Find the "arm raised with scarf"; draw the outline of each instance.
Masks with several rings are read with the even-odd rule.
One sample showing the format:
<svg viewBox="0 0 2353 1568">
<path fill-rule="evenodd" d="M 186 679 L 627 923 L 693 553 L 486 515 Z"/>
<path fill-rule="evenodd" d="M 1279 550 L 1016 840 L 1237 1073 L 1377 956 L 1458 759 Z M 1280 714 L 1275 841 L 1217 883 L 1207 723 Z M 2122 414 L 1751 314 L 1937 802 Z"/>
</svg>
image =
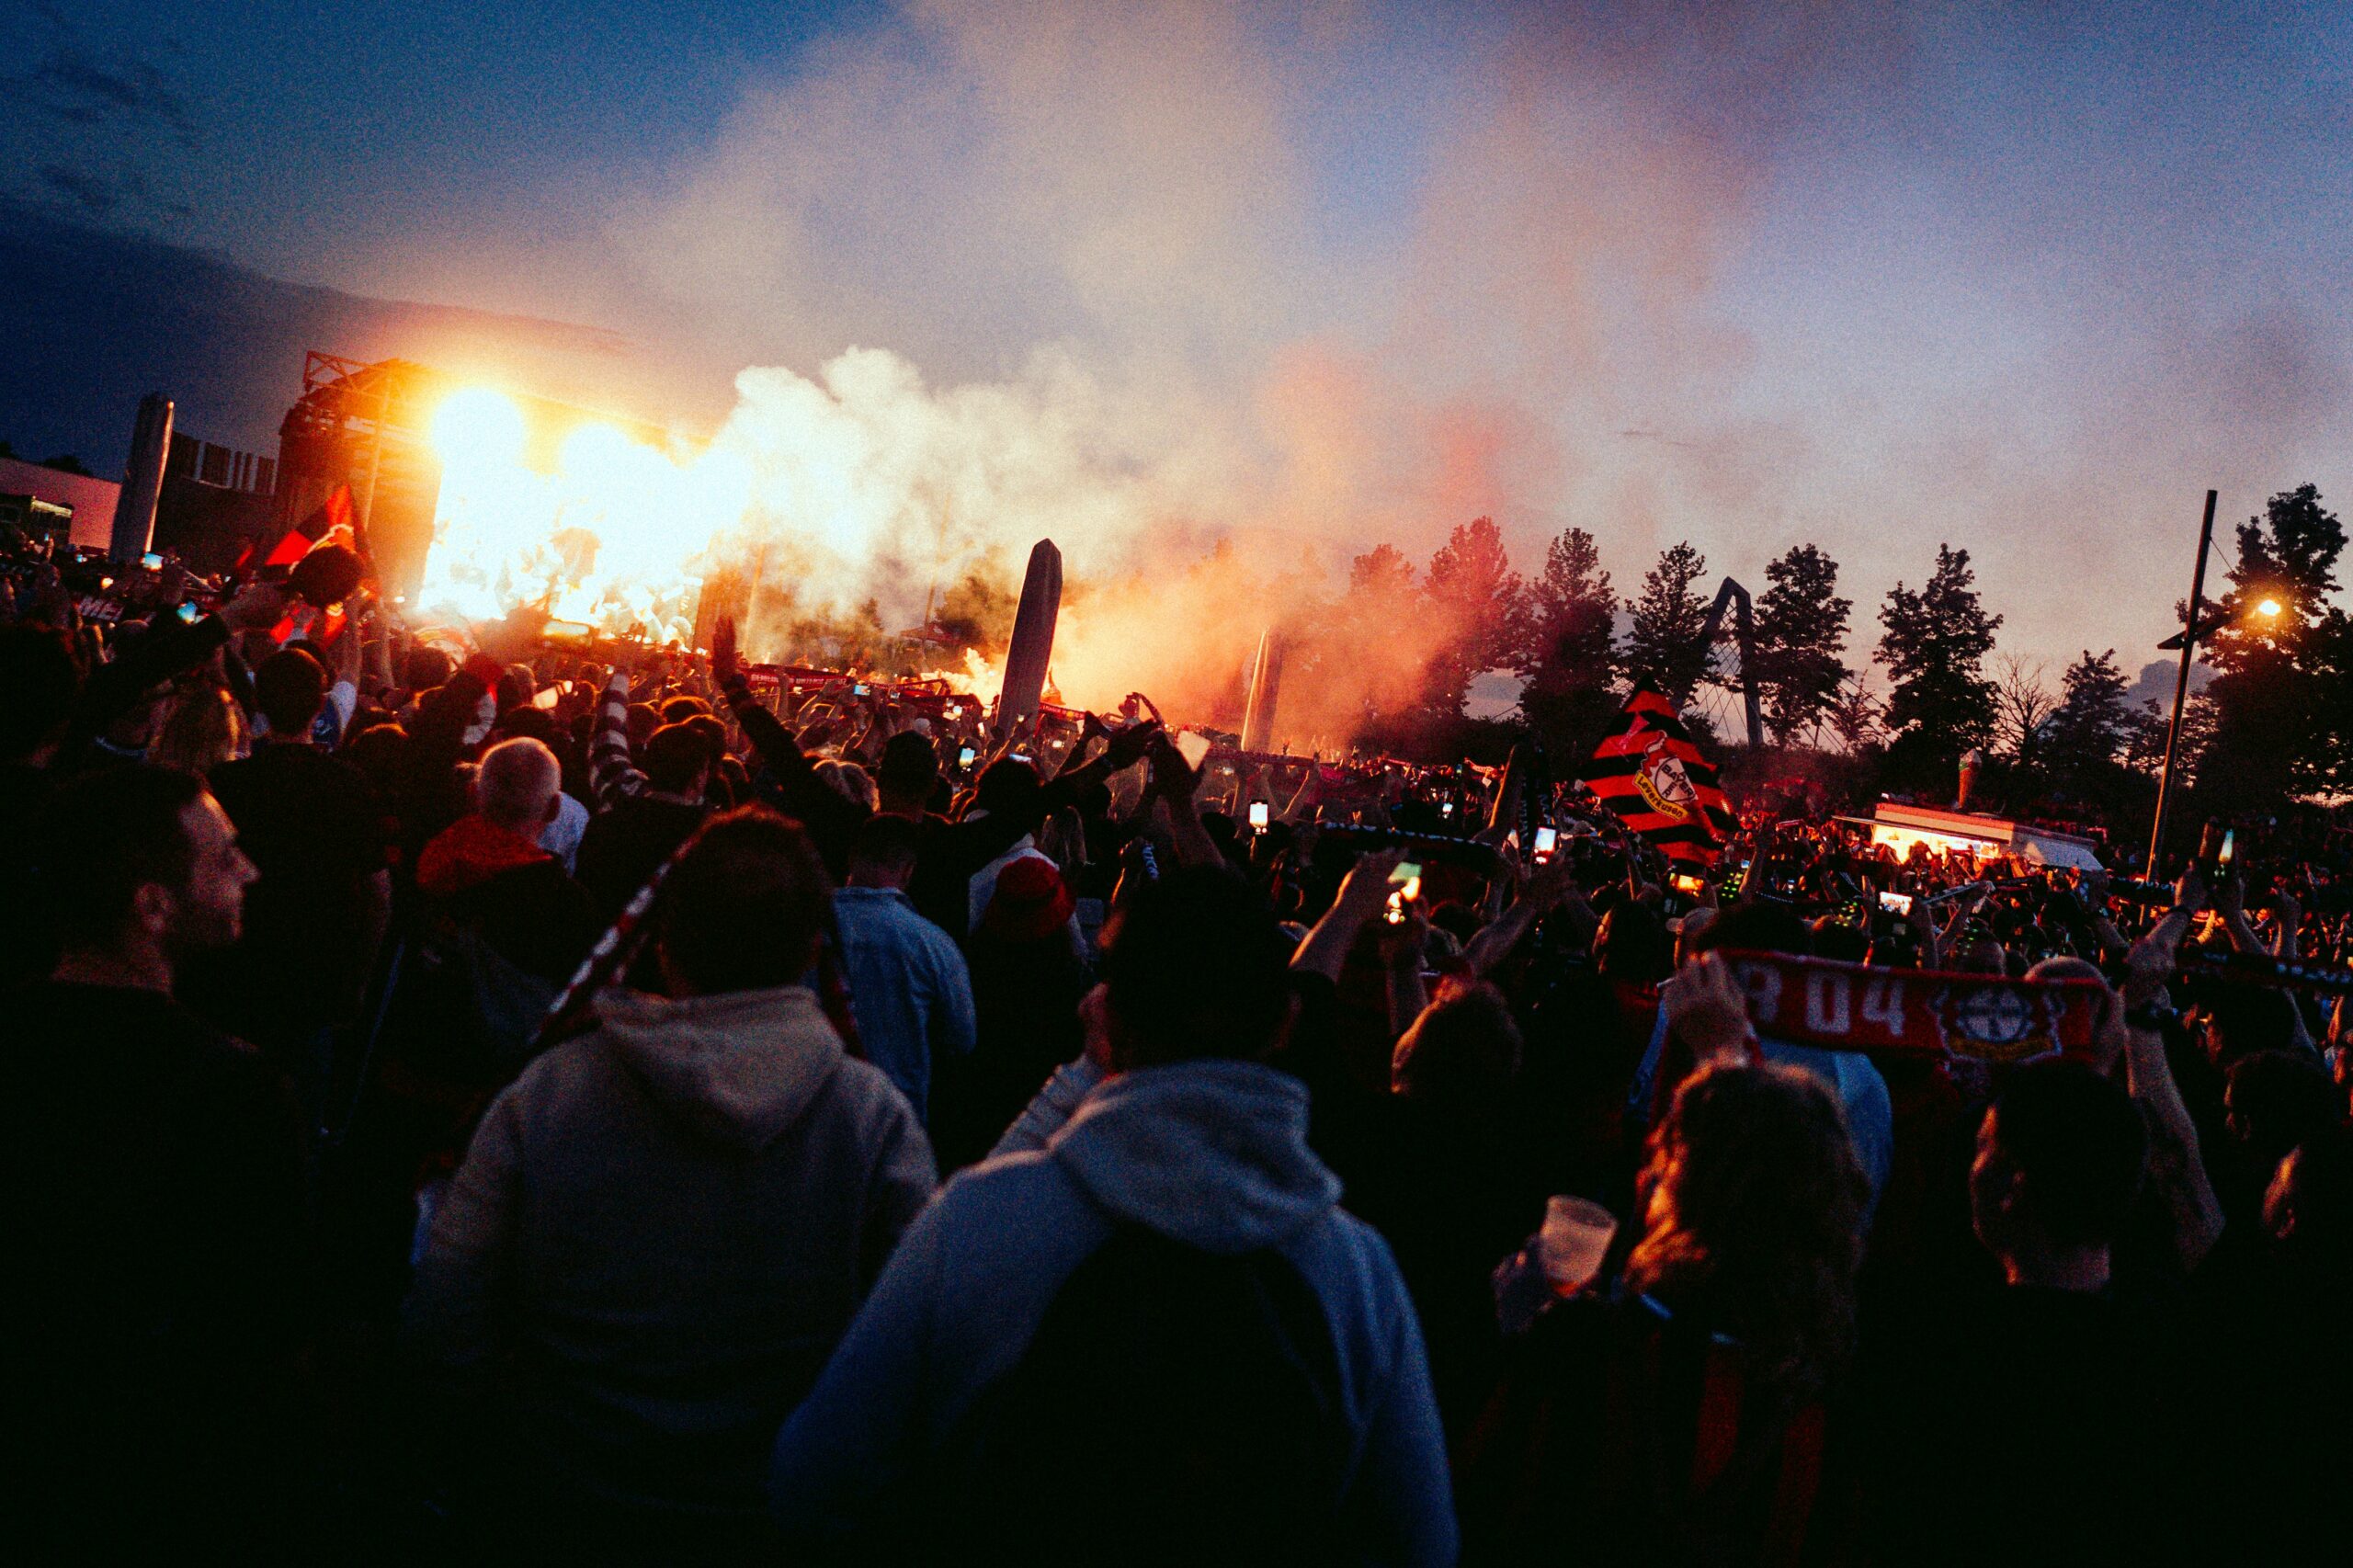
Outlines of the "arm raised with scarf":
<svg viewBox="0 0 2353 1568">
<path fill-rule="evenodd" d="M 722 618 L 712 632 L 712 675 L 754 752 L 775 783 L 779 803 L 808 829 L 830 866 L 839 866 L 846 858 L 848 837 L 870 812 L 824 783 L 786 726 L 756 698 L 742 672 L 733 618 Z"/>
<path fill-rule="evenodd" d="M 632 762 L 628 723 L 631 678 L 626 671 L 615 669 L 600 699 L 597 724 L 589 747 L 589 771 L 591 790 L 597 811 L 608 811 L 646 793 L 648 778 Z"/>
<path fill-rule="evenodd" d="M 2172 1218 L 2177 1260 L 2187 1274 L 2208 1256 L 2223 1229 L 2224 1217 L 2202 1160 L 2198 1132 L 2172 1075 L 2161 1031 L 2132 1022 L 2131 1012 L 2161 999 L 2195 909 L 2204 902 L 2204 890 L 2193 869 L 2177 883 L 2177 905 L 2127 953 L 2127 980 L 2116 1013 L 2126 1032 L 2123 1053 L 2128 1094 L 2143 1108 L 2150 1129 L 2149 1176 Z"/>
</svg>

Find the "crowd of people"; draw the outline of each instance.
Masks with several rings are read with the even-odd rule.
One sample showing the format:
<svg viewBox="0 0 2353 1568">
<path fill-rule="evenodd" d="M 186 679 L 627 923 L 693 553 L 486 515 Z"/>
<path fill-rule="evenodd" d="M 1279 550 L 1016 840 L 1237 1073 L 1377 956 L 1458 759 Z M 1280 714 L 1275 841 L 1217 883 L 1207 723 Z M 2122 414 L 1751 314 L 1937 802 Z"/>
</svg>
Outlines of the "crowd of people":
<svg viewBox="0 0 2353 1568">
<path fill-rule="evenodd" d="M 1407 1563 L 2277 1561 L 2334 1533 L 2353 1369 L 2353 1150 L 2343 986 L 2267 983 L 2346 965 L 2344 836 L 2282 837 L 2276 867 L 2192 869 L 2164 887 L 1876 849 L 1851 824 L 1756 817 L 1707 865 L 1665 858 L 1537 768 L 1335 768 L 1200 755 L 1137 702 L 1050 731 L 913 708 L 847 680 L 796 696 L 755 688 L 723 624 L 708 658 L 485 657 L 358 616 L 331 641 L 289 640 L 286 590 L 255 584 L 210 611 L 84 627 L 56 593 L 17 593 L 0 631 L 0 920 L 17 1088 L 6 1111 L 17 1253 L 9 1536 L 52 1557 L 216 1551 L 243 1559 Z M 2096 985 L 2090 1045 L 2012 1063 L 1841 1050 L 1758 1031 L 1726 953 Z M 2201 970 L 2207 949 L 2265 965 Z"/>
</svg>

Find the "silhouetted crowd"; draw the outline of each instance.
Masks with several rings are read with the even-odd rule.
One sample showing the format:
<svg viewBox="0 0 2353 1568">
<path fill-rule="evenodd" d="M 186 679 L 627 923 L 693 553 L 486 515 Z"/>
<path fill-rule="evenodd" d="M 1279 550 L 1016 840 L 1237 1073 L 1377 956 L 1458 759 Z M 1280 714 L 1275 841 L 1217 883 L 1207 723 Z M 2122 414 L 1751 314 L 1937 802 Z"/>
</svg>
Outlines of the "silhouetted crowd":
<svg viewBox="0 0 2353 1568">
<path fill-rule="evenodd" d="M 2320 829 L 2273 873 L 2193 871 L 2164 888 L 1872 847 L 1868 829 L 1821 818 L 1753 824 L 1709 866 L 1664 859 L 1574 790 L 1472 771 L 1298 770 L 1200 756 L 1136 704 L 1054 731 L 917 710 L 848 678 L 811 694 L 755 689 L 723 626 L 708 660 L 546 653 L 504 663 L 358 617 L 331 642 L 287 641 L 281 589 L 95 631 L 36 583 L 0 631 L 0 876 L 11 1247 L 8 1536 L 27 1562 L 197 1556 L 243 1562 L 1739 1563 L 2285 1562 L 2340 1535 L 2353 1366 L 2353 1138 L 2338 994 L 2193 964 L 2201 950 L 2343 969 L 2345 836 Z M 2089 1046 L 2007 1064 L 1760 1036 L 1726 952 L 2097 984 Z"/>
</svg>

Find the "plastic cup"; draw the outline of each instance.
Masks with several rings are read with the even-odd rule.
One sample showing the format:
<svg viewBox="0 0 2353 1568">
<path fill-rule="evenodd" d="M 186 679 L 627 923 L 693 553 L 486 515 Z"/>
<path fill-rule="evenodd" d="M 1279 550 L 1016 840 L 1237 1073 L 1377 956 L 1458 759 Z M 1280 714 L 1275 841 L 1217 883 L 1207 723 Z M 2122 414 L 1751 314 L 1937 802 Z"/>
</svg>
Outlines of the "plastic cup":
<svg viewBox="0 0 2353 1568">
<path fill-rule="evenodd" d="M 1618 1225 L 1614 1214 L 1599 1204 L 1572 1195 L 1550 1198 L 1539 1239 L 1540 1262 L 1546 1279 L 1557 1294 L 1570 1295 L 1588 1285 L 1597 1277 Z"/>
</svg>

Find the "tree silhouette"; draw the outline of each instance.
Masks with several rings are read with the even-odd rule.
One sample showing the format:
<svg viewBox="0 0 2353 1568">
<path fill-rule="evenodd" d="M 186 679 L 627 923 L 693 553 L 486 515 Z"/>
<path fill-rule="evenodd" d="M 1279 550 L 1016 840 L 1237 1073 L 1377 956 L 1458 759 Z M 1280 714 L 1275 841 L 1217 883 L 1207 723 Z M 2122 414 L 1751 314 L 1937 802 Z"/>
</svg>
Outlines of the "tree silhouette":
<svg viewBox="0 0 2353 1568">
<path fill-rule="evenodd" d="M 2049 767 L 2081 788 L 2111 768 L 2131 731 L 2133 721 L 2127 701 L 2128 684 L 2111 649 L 2097 654 L 2086 649 L 2063 675 L 2061 701 L 2052 714 L 2044 734 L 2043 756 Z"/>
<path fill-rule="evenodd" d="M 1983 666 L 2003 618 L 1984 612 L 1976 592 L 1968 551 L 1939 544 L 1936 569 L 1924 587 L 1915 591 L 1898 581 L 1879 613 L 1884 631 L 1874 656 L 1889 669 L 1892 685 L 1886 721 L 1909 768 L 1919 776 L 1949 769 L 1965 749 L 1984 744 L 1991 737 L 1995 718 L 1995 684 L 1984 676 Z"/>
<path fill-rule="evenodd" d="M 2225 623 L 2209 638 L 2207 656 L 2220 672 L 2205 694 L 2213 705 L 2214 733 L 2199 772 L 2208 806 L 2224 811 L 2260 806 L 2306 789 L 2320 787 L 2338 770 L 2348 717 L 2316 722 L 2337 687 L 2329 675 L 2335 661 L 2331 618 L 2343 615 L 2325 602 L 2338 585 L 2332 574 L 2347 540 L 2342 522 L 2325 506 L 2315 485 L 2310 483 L 2270 496 L 2264 516 L 2250 518 L 2237 528 L 2238 561 L 2226 575 L 2232 585 L 2220 603 Z M 2279 606 L 2277 615 L 2265 617 L 2256 608 L 2268 598 Z"/>
<path fill-rule="evenodd" d="M 2040 764 L 2040 730 L 2058 706 L 2059 699 L 2048 687 L 2046 665 L 2040 660 L 2028 660 L 2015 653 L 2006 653 L 1997 658 L 1994 689 L 1995 739 L 2017 767 L 2033 767 Z"/>
<path fill-rule="evenodd" d="M 1692 588 L 1707 571 L 1705 558 L 1689 541 L 1681 541 L 1663 551 L 1656 564 L 1644 577 L 1642 591 L 1631 607 L 1631 626 L 1623 657 L 1629 675 L 1654 680 L 1680 710 L 1713 665 L 1713 649 L 1704 635 L 1708 605 Z"/>
<path fill-rule="evenodd" d="M 1514 667 L 1527 679 L 1519 699 L 1522 714 L 1560 758 L 1588 756 L 1620 704 L 1614 686 L 1620 667 L 1615 641 L 1616 594 L 1608 572 L 1600 567 L 1597 542 L 1586 530 L 1570 527 L 1550 543 L 1542 574 L 1529 585 L 1524 635 Z"/>
<path fill-rule="evenodd" d="M 1513 664 L 1523 641 L 1525 585 L 1511 569 L 1500 533 L 1490 517 L 1483 517 L 1452 528 L 1448 541 L 1434 553 L 1425 575 L 1424 592 L 1439 640 L 1428 669 L 1425 704 L 1435 722 L 1461 720 L 1472 681 L 1486 671 Z"/>
<path fill-rule="evenodd" d="M 1782 744 L 1820 725 L 1848 676 L 1842 660 L 1853 602 L 1836 594 L 1838 563 L 1814 545 L 1797 545 L 1765 568 L 1768 587 L 1757 600 L 1752 678 L 1759 688 L 1767 720 Z"/>
</svg>

